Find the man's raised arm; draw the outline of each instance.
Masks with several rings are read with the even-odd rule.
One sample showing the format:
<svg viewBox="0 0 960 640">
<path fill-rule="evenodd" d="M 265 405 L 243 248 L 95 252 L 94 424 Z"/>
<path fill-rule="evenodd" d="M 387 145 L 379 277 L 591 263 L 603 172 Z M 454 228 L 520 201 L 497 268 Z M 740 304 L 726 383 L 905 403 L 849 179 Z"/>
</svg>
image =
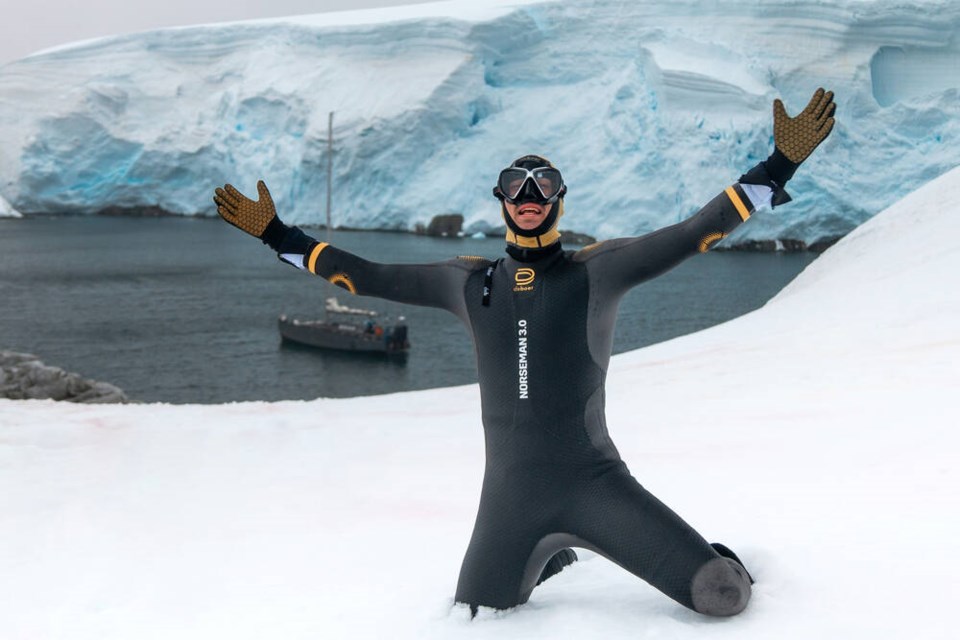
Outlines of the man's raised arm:
<svg viewBox="0 0 960 640">
<path fill-rule="evenodd" d="M 422 265 L 394 265 L 371 262 L 308 236 L 300 228 L 286 226 L 276 214 L 275 205 L 263 180 L 257 182 L 258 200 L 250 200 L 230 184 L 215 190 L 214 201 L 220 216 L 232 225 L 257 238 L 277 252 L 279 260 L 320 276 L 354 294 L 378 297 L 405 303 L 443 308 L 463 317 L 463 288 L 470 273 L 483 266 L 479 260 L 461 259 Z"/>
</svg>

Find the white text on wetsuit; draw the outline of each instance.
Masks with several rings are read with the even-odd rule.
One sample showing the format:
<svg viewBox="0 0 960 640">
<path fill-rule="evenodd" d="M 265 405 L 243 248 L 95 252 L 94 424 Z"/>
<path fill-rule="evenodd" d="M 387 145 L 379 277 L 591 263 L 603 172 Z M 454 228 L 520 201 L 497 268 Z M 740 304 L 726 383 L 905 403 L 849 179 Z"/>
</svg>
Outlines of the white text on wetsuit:
<svg viewBox="0 0 960 640">
<path fill-rule="evenodd" d="M 519 399 L 528 399 L 528 395 L 529 389 L 528 385 L 527 352 L 527 321 L 523 319 L 518 321 L 518 358 L 519 380 Z"/>
</svg>

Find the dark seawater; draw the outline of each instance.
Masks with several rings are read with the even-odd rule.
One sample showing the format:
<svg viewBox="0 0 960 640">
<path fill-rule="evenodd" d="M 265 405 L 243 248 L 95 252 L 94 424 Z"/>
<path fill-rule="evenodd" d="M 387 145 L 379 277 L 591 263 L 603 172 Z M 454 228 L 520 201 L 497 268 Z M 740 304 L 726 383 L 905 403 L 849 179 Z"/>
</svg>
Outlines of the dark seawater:
<svg viewBox="0 0 960 640">
<path fill-rule="evenodd" d="M 323 280 L 280 263 L 269 249 L 217 219 L 92 217 L 0 218 L 0 349 L 34 353 L 49 364 L 121 387 L 132 400 L 195 403 L 357 396 L 472 383 L 476 378 L 472 344 L 458 320 L 447 312 L 352 296 Z M 633 290 L 621 303 L 613 352 L 626 351 L 720 323 L 763 305 L 816 257 L 812 254 L 760 254 L 716 252 L 696 257 L 663 276 Z M 405 361 L 314 350 L 282 344 L 276 326 L 279 314 L 305 318 L 322 316 L 324 298 L 332 294 L 342 302 L 408 318 L 412 348 Z M 457 255 L 501 256 L 503 239 L 439 239 L 392 233 L 337 232 L 335 245 L 379 262 L 419 263 L 445 259 Z"/>
</svg>

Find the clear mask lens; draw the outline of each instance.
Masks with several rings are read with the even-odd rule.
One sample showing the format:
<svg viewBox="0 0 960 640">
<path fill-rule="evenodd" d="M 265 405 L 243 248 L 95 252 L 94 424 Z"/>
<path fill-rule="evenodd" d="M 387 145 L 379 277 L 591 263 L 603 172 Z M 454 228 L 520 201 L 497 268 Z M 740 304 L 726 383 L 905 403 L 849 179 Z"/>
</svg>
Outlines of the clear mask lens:
<svg viewBox="0 0 960 640">
<path fill-rule="evenodd" d="M 507 200 L 515 200 L 523 190 L 526 183 L 530 181 L 544 200 L 551 200 L 558 194 L 563 184 L 560 172 L 552 167 L 541 167 L 530 170 L 521 168 L 511 168 L 505 169 L 501 172 L 498 182 L 499 189 Z"/>
</svg>

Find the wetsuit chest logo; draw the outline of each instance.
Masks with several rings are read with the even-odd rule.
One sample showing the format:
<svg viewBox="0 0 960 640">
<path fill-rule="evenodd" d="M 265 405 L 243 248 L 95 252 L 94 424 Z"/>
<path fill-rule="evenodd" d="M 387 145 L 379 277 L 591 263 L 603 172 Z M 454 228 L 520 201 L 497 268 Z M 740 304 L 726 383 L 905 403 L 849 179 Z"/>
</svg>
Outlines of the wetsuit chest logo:
<svg viewBox="0 0 960 640">
<path fill-rule="evenodd" d="M 534 269 L 526 267 L 518 268 L 514 276 L 515 281 L 514 292 L 525 292 L 534 290 L 533 284 L 536 276 Z"/>
</svg>

